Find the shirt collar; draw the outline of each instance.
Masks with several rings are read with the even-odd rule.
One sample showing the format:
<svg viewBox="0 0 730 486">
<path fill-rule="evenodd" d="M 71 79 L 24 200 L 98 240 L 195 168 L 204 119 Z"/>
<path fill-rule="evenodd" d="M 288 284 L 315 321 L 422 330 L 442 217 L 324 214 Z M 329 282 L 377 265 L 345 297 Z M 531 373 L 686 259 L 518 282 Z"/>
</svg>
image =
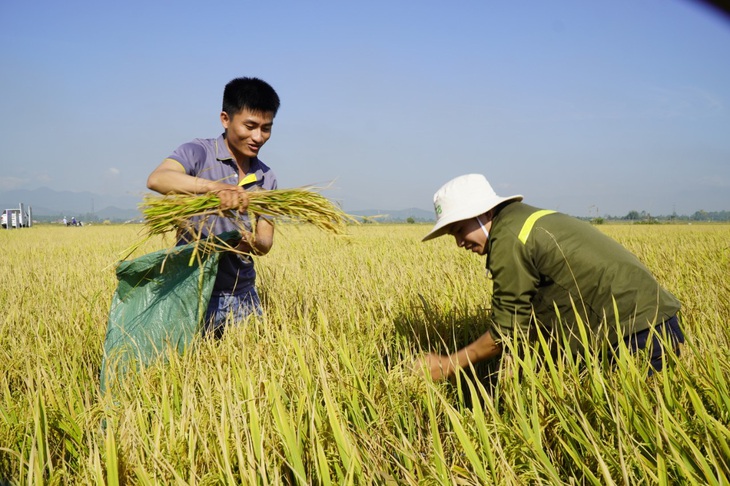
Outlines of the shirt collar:
<svg viewBox="0 0 730 486">
<path fill-rule="evenodd" d="M 216 159 L 220 161 L 225 161 L 229 160 L 233 161 L 233 158 L 229 150 L 225 141 L 225 133 L 223 133 L 215 140 Z"/>
</svg>

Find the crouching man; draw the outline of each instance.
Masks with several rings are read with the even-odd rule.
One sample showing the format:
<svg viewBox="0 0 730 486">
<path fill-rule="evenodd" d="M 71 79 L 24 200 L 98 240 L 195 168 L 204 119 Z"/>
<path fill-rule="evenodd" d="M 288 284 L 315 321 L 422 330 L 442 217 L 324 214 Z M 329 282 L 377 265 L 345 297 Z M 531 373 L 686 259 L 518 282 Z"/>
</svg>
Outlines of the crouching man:
<svg viewBox="0 0 730 486">
<path fill-rule="evenodd" d="M 491 328 L 508 337 L 519 333 L 528 337 L 540 332 L 554 343 L 567 343 L 576 352 L 582 351 L 578 315 L 591 334 L 589 341 L 607 343 L 615 350 L 622 339 L 630 350 L 648 349 L 653 370 L 660 371 L 663 365 L 664 350 L 659 336 L 666 336 L 676 352 L 684 337 L 678 321 L 679 301 L 659 284 L 651 273 L 632 253 L 588 223 L 554 211 L 536 208 L 523 203 L 521 195 L 499 197 L 483 175 L 469 174 L 452 179 L 435 193 L 434 201 L 437 223 L 422 241 L 448 234 L 455 238 L 457 246 L 487 257 L 486 268 L 493 281 Z M 476 340 L 451 355 L 426 354 L 421 362 L 435 381 L 451 377 L 457 369 L 502 355 L 503 347 L 496 333 L 488 330 Z"/>
</svg>

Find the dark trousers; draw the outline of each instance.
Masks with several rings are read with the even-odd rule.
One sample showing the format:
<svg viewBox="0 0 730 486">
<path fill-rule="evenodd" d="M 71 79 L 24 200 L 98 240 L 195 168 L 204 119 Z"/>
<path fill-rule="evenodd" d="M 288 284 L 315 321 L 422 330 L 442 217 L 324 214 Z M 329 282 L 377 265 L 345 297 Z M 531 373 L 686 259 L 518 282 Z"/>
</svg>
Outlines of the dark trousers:
<svg viewBox="0 0 730 486">
<path fill-rule="evenodd" d="M 640 350 L 647 349 L 650 358 L 652 369 L 649 370 L 649 376 L 655 371 L 661 371 L 664 363 L 665 345 L 670 345 L 676 354 L 679 354 L 679 344 L 685 343 L 685 337 L 680 327 L 678 319 L 676 315 L 671 318 L 656 325 L 653 329 L 651 328 L 638 332 L 624 338 L 624 341 L 629 351 L 634 352 Z"/>
</svg>

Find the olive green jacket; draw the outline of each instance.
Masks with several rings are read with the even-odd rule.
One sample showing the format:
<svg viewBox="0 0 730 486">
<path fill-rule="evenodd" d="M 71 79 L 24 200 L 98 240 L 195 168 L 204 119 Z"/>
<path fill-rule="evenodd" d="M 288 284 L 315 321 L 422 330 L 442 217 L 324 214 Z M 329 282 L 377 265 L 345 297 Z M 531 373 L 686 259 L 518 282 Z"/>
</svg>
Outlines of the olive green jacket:
<svg viewBox="0 0 730 486">
<path fill-rule="evenodd" d="M 569 339 L 571 349 L 582 349 L 577 316 L 592 330 L 591 341 L 602 340 L 615 345 L 619 338 L 648 328 L 675 315 L 681 307 L 679 301 L 659 285 L 648 269 L 632 253 L 588 223 L 560 213 L 539 209 L 520 202 L 514 202 L 505 206 L 493 219 L 488 244 L 487 268 L 493 280 L 492 315 L 493 324 L 505 335 L 513 335 L 518 328 L 528 336 L 534 336 L 537 327 L 552 338 Z"/>
</svg>

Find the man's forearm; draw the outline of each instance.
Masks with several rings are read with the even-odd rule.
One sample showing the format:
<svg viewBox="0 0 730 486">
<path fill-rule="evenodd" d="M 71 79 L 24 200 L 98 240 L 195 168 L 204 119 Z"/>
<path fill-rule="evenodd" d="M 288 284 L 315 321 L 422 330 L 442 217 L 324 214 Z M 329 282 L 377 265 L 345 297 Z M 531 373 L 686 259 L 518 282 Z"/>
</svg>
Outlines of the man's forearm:
<svg viewBox="0 0 730 486">
<path fill-rule="evenodd" d="M 236 249 L 245 253 L 250 253 L 254 255 L 264 255 L 269 252 L 273 244 L 272 238 L 262 237 L 255 237 L 252 233 L 250 236 L 241 240 Z"/>
<path fill-rule="evenodd" d="M 147 183 L 148 188 L 162 194 L 180 193 L 197 194 L 202 194 L 213 191 L 217 188 L 220 188 L 220 184 L 203 178 L 194 177 L 184 173 L 170 170 L 164 171 L 156 171 L 149 176 Z"/>
<path fill-rule="evenodd" d="M 439 380 L 451 377 L 458 369 L 467 367 L 470 363 L 474 364 L 487 359 L 498 356 L 502 353 L 502 346 L 493 339 L 491 333 L 487 331 L 475 341 L 454 353 L 448 356 L 432 353 L 427 354 L 422 358 L 421 365 L 426 367 L 432 379 Z"/>
<path fill-rule="evenodd" d="M 254 247 L 255 253 L 259 255 L 263 255 L 267 254 L 270 250 L 273 244 L 272 238 L 261 237 L 257 237 L 254 243 Z"/>
<path fill-rule="evenodd" d="M 497 343 L 492 337 L 491 332 L 487 331 L 475 341 L 466 346 L 450 356 L 452 362 L 461 368 L 467 367 L 471 363 L 476 363 L 498 356 L 502 351 L 501 344 Z"/>
</svg>

